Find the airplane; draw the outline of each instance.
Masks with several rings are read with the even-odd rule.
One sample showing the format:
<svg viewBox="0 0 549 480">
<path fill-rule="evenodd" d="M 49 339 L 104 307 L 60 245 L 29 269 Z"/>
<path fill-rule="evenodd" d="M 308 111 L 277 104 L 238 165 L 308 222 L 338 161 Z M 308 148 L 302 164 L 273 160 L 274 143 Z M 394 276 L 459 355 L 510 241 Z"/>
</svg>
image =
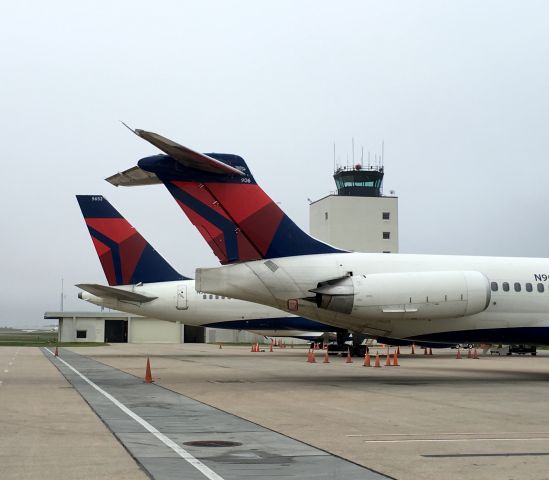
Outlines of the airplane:
<svg viewBox="0 0 549 480">
<path fill-rule="evenodd" d="M 131 130 L 166 153 L 143 158 L 136 166 L 105 179 L 116 187 L 163 183 L 192 222 L 199 230 L 224 267 L 209 269 L 197 269 L 196 289 L 261 303 L 344 329 L 370 336 L 389 344 L 410 343 L 446 346 L 462 342 L 501 342 L 501 338 L 520 335 L 523 330 L 503 328 L 516 312 L 511 311 L 504 321 L 479 315 L 487 310 L 499 312 L 500 308 L 492 304 L 492 286 L 487 275 L 475 268 L 475 257 L 453 257 L 453 263 L 444 257 L 355 253 L 333 247 L 306 234 L 288 217 L 257 184 L 244 160 L 235 154 L 199 153 L 154 133 L 141 130 Z"/>
<path fill-rule="evenodd" d="M 277 337 L 293 337 L 311 340 L 317 339 L 325 332 L 333 332 L 335 328 L 320 323 L 282 312 L 273 308 L 234 299 L 221 295 L 208 294 L 196 291 L 193 280 L 178 273 L 102 195 L 77 195 L 77 199 L 109 286 L 97 284 L 81 284 L 75 285 L 84 291 L 79 293 L 79 298 L 100 306 L 148 317 L 196 326 L 229 329 L 246 330 L 259 335 Z"/>
</svg>

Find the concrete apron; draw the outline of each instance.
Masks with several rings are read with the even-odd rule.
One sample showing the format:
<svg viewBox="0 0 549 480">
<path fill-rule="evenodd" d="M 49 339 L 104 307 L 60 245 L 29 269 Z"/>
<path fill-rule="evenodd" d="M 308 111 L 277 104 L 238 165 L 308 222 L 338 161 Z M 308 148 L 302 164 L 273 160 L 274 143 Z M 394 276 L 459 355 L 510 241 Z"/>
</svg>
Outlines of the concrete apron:
<svg viewBox="0 0 549 480">
<path fill-rule="evenodd" d="M 139 378 L 65 349 L 60 349 L 60 355 L 57 359 L 48 349 L 42 349 L 44 355 L 53 363 L 136 460 L 155 479 L 229 480 L 247 478 L 276 479 L 286 478 L 317 479 L 358 478 L 368 480 L 377 480 L 390 478 L 258 425 L 159 386 L 145 383 Z"/>
</svg>

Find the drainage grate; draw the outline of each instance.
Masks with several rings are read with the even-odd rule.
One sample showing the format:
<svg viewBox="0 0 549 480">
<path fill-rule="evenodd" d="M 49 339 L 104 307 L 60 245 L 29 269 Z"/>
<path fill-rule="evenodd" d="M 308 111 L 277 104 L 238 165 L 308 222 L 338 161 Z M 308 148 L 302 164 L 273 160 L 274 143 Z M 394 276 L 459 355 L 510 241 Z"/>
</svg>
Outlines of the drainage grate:
<svg viewBox="0 0 549 480">
<path fill-rule="evenodd" d="M 241 446 L 242 443 L 230 441 L 216 440 L 201 440 L 197 441 L 184 442 L 184 445 L 190 446 L 207 447 L 228 447 Z"/>
</svg>

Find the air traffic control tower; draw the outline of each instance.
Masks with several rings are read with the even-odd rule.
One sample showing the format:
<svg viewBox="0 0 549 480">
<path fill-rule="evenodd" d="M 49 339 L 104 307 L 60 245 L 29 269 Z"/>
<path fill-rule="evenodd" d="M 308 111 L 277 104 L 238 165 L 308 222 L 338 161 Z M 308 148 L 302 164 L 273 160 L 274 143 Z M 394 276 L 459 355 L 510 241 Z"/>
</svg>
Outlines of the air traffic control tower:
<svg viewBox="0 0 549 480">
<path fill-rule="evenodd" d="M 382 191 L 384 172 L 384 166 L 365 166 L 358 164 L 353 167 L 338 167 L 334 173 L 334 178 L 337 188 L 337 194 L 332 194 L 310 203 L 310 233 L 315 237 L 337 247 L 360 252 L 394 253 L 398 252 L 398 196 L 383 196 Z"/>
</svg>

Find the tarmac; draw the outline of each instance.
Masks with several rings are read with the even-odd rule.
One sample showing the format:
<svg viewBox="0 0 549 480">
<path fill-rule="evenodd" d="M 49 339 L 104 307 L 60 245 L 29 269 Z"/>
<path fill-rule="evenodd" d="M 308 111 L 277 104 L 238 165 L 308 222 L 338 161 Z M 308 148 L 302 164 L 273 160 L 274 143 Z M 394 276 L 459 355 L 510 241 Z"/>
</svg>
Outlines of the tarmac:
<svg viewBox="0 0 549 480">
<path fill-rule="evenodd" d="M 455 359 L 456 350 L 435 351 L 435 355 L 410 354 L 410 348 L 403 348 L 398 367 L 366 368 L 356 357 L 350 365 L 341 358 L 330 357 L 330 363 L 322 364 L 322 352 L 317 352 L 315 364 L 306 363 L 306 350 L 288 348 L 252 353 L 248 347 L 195 344 L 171 345 L 115 345 L 102 347 L 61 349 L 60 360 L 32 348 L 0 348 L 0 404 L 2 416 L 0 435 L 0 478 L 40 478 L 39 472 L 64 473 L 59 478 L 207 478 L 175 450 L 181 448 L 221 478 L 297 478 L 500 479 L 549 479 L 549 418 L 546 399 L 549 382 L 549 353 L 540 350 L 537 357 L 492 357 L 482 354 L 480 359 Z M 174 443 L 174 451 L 61 362 L 62 359 Z M 154 385 L 142 382 L 147 356 L 151 362 Z M 220 442 L 221 446 L 186 445 L 201 440 Z M 1 373 L 11 360 L 8 373 Z"/>
<path fill-rule="evenodd" d="M 81 397 L 36 347 L 0 347 L 0 476 L 1 480 L 50 478 L 67 479 L 95 479 L 104 478 L 136 480 L 149 478 Z"/>
</svg>

